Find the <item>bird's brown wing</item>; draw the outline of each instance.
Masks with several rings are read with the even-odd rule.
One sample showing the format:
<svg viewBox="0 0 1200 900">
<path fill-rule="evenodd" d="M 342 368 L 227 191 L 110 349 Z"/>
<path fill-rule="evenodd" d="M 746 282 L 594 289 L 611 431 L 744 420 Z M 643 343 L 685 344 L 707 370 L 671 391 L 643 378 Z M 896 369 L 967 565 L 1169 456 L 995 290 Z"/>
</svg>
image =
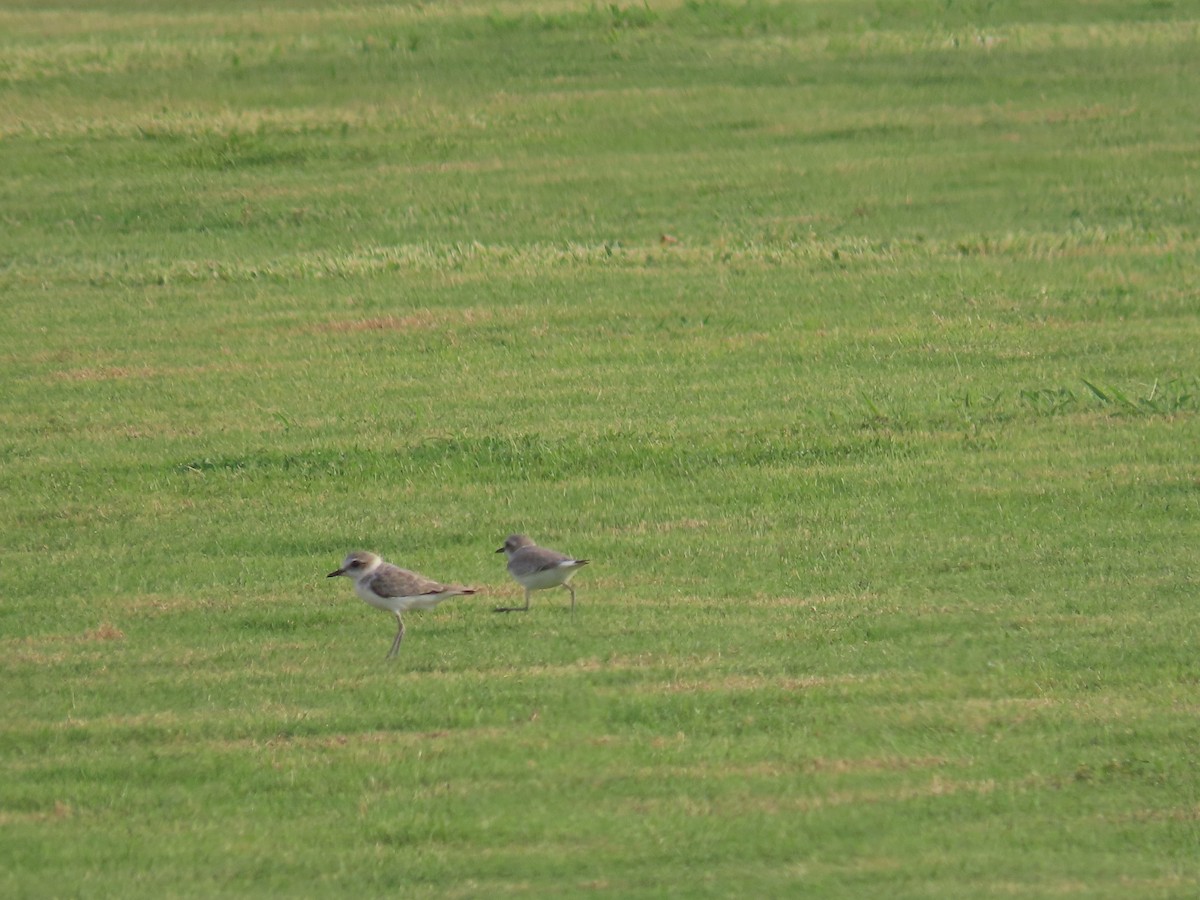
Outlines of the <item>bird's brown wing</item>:
<svg viewBox="0 0 1200 900">
<path fill-rule="evenodd" d="M 456 585 L 443 584 L 417 573 L 388 564 L 379 568 L 371 579 L 371 587 L 378 594 L 385 597 L 415 597 L 424 595 L 456 592 L 461 593 L 474 593 L 472 589 Z"/>
</svg>

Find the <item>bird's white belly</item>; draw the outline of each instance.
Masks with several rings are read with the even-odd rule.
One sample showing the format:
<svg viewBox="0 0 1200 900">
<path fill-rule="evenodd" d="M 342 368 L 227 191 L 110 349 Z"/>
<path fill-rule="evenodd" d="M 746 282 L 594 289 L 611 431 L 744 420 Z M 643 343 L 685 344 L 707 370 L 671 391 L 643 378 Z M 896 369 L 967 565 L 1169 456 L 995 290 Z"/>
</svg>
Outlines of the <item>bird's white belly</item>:
<svg viewBox="0 0 1200 900">
<path fill-rule="evenodd" d="M 515 576 L 517 581 L 524 587 L 530 590 L 538 590 L 550 588 L 563 584 L 571 578 L 579 568 L 575 565 L 568 562 L 552 568 L 528 574 Z"/>
<path fill-rule="evenodd" d="M 434 608 L 439 602 L 454 594 L 433 594 L 413 596 L 382 597 L 374 593 L 366 584 L 360 582 L 355 585 L 356 592 L 361 599 L 371 606 L 392 612 L 401 613 L 411 610 L 421 610 Z"/>
<path fill-rule="evenodd" d="M 405 610 L 421 610 L 434 609 L 441 601 L 460 595 L 455 593 L 438 593 L 405 598 Z"/>
</svg>

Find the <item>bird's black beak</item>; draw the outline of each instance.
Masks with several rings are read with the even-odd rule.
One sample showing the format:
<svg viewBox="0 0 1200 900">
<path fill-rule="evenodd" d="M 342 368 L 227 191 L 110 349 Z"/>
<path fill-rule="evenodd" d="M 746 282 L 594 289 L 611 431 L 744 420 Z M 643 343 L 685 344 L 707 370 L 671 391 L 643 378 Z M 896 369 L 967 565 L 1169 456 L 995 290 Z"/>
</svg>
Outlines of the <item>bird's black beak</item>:
<svg viewBox="0 0 1200 900">
<path fill-rule="evenodd" d="M 340 576 L 345 574 L 345 569 L 341 568 L 333 572 L 330 573 L 325 577 L 330 578 Z"/>
<path fill-rule="evenodd" d="M 503 546 L 499 548 L 494 552 L 499 553 L 504 552 L 504 548 L 505 549 Z"/>
</svg>

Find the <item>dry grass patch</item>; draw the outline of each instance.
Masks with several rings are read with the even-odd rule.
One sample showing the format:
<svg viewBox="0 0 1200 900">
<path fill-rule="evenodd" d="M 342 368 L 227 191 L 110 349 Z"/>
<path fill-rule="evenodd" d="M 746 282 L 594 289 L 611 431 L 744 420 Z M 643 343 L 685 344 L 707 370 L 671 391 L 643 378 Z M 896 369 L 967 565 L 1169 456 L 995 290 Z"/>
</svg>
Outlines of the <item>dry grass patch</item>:
<svg viewBox="0 0 1200 900">
<path fill-rule="evenodd" d="M 177 614 L 187 612 L 193 612 L 199 609 L 214 609 L 217 605 L 215 601 L 205 600 L 194 595 L 177 595 L 171 596 L 156 594 L 145 594 L 129 598 L 124 602 L 123 609 L 132 614 L 140 614 L 152 616 Z"/>
<path fill-rule="evenodd" d="M 903 804 L 921 800 L 967 794 L 981 796 L 991 795 L 1003 787 L 993 779 L 959 780 L 936 776 L 924 782 L 893 787 L 852 790 L 839 790 L 816 794 L 790 793 L 768 783 L 769 794 L 742 792 L 725 796 L 684 796 L 629 799 L 623 804 L 639 814 L 647 815 L 682 811 L 691 816 L 736 818 L 748 815 L 788 815 L 817 812 L 825 809 L 849 806 L 867 807 L 894 804 Z M 648 777 L 662 778 L 661 771 L 647 770 Z M 1004 785 L 1005 789 L 1019 790 L 1018 786 Z"/>
<path fill-rule="evenodd" d="M 656 521 L 640 520 L 616 526 L 599 529 L 600 533 L 612 536 L 623 537 L 653 533 L 671 533 L 677 531 L 699 531 L 707 529 L 710 524 L 708 519 L 690 518 L 673 520 L 662 520 Z"/>
<path fill-rule="evenodd" d="M 792 609 L 801 608 L 817 612 L 818 607 L 837 606 L 841 607 L 852 606 L 857 610 L 869 608 L 880 612 L 881 595 L 875 594 L 799 595 L 783 594 L 762 594 L 739 598 L 737 606 L 747 609 Z"/>
<path fill-rule="evenodd" d="M 814 688 L 850 684 L 863 683 L 874 679 L 870 676 L 847 675 L 843 676 L 813 676 L 800 678 L 788 676 L 726 674 L 709 678 L 683 679 L 641 684 L 631 689 L 644 693 L 666 693 L 670 694 L 681 693 L 721 692 L 728 693 L 751 692 L 769 689 L 796 692 Z"/>
<path fill-rule="evenodd" d="M 61 822 L 76 817 L 76 810 L 71 804 L 57 799 L 52 808 L 45 810 L 18 811 L 14 810 L 0 810 L 0 827 L 5 827 L 24 824 L 38 824 L 52 822 Z"/>
<path fill-rule="evenodd" d="M 72 655 L 65 649 L 58 649 L 52 650 L 41 647 L 28 645 L 34 639 L 25 638 L 19 646 L 9 651 L 8 660 L 15 665 L 22 665 L 40 668 L 48 668 L 65 663 Z M 53 641 L 61 647 L 61 638 L 57 637 L 42 639 L 36 639 L 47 643 Z"/>
<path fill-rule="evenodd" d="M 621 671 L 649 671 L 660 670 L 667 666 L 684 666 L 688 668 L 703 668 L 715 664 L 719 659 L 715 656 L 685 658 L 646 653 L 628 656 L 588 657 L 568 664 L 550 665 L 527 665 L 517 669 L 506 667 L 465 671 L 424 673 L 422 677 L 436 677 L 440 679 L 459 679 L 477 681 L 556 679 L 582 674 Z"/>
<path fill-rule="evenodd" d="M 803 239 L 730 244 L 721 239 L 707 244 L 661 247 L 657 241 L 627 245 L 608 243 L 531 243 L 520 246 L 471 242 L 433 244 L 363 245 L 345 250 L 322 250 L 261 259 L 181 260 L 130 263 L 65 259 L 55 268 L 59 284 L 81 283 L 93 288 L 114 284 L 128 286 L 205 283 L 250 283 L 362 278 L 391 273 L 437 276 L 444 283 L 460 284 L 508 276 L 566 277 L 575 270 L 661 271 L 666 270 L 726 271 L 735 267 L 766 271 L 788 270 L 807 271 L 836 259 L 859 266 L 895 266 L 933 260 L 958 260 L 970 257 L 1049 261 L 1066 258 L 1168 257 L 1200 250 L 1200 239 L 1167 225 L 1150 235 L 1131 226 L 1081 229 L 1070 234 L 1018 232 L 989 236 L 969 234 L 951 239 L 879 240 L 848 236 L 831 239 L 810 236 Z M 4 272 L 4 281 L 43 278 L 39 263 L 16 261 Z"/>
<path fill-rule="evenodd" d="M 462 309 L 418 310 L 406 315 L 389 314 L 358 319 L 336 319 L 305 328 L 304 332 L 319 334 L 329 333 L 392 332 L 406 333 L 431 331 L 441 328 L 475 327 L 491 323 L 497 319 L 497 310 L 478 306 Z"/>
<path fill-rule="evenodd" d="M 103 622 L 95 627 L 76 635 L 54 634 L 18 637 L 5 640 L 1 643 L 10 661 L 17 664 L 44 667 L 61 663 L 75 655 L 71 645 L 88 644 L 105 644 L 126 640 L 126 634 L 112 623 Z"/>
<path fill-rule="evenodd" d="M 504 742 L 512 739 L 513 729 L 523 723 L 514 726 L 502 728 L 485 726 L 450 730 L 442 729 L 430 731 L 390 730 L 374 730 L 356 733 L 339 732 L 334 734 L 310 736 L 281 733 L 265 740 L 237 741 L 237 745 L 267 748 L 294 747 L 300 749 L 327 749 L 383 747 L 403 747 L 416 748 L 443 745 L 474 745 L 487 742 Z"/>
<path fill-rule="evenodd" d="M 1186 806 L 1157 809 L 1139 809 L 1116 815 L 1106 814 L 1100 817 L 1103 821 L 1116 823 L 1189 822 L 1200 822 L 1200 803 Z"/>
<path fill-rule="evenodd" d="M 231 363 L 222 365 L 206 365 L 186 367 L 138 366 L 126 366 L 112 365 L 92 367 L 84 367 L 61 370 L 51 373 L 52 377 L 57 380 L 71 382 L 98 382 L 186 377 L 191 378 L 201 378 L 214 373 L 227 373 L 247 370 L 247 366 Z"/>
<path fill-rule="evenodd" d="M 806 761 L 803 765 L 803 770 L 815 773 L 831 773 L 840 774 L 870 772 L 890 772 L 920 769 L 954 767 L 965 767 L 971 763 L 967 760 L 953 760 L 947 757 L 937 756 L 911 757 L 897 756 L 850 758 L 816 758 Z"/>
<path fill-rule="evenodd" d="M 802 58 L 920 54 L 935 52 L 978 55 L 1100 49 L 1137 48 L 1161 53 L 1186 47 L 1200 39 L 1200 25 L 1190 22 L 1122 22 L 1097 24 L 1000 24 L 988 27 L 972 26 L 949 28 L 934 26 L 925 29 L 867 30 L 853 36 L 817 34 L 791 35 L 768 34 L 760 37 L 742 35 L 713 43 L 710 54 L 724 62 L 740 59 L 798 55 Z"/>
<path fill-rule="evenodd" d="M 90 629 L 84 633 L 82 640 L 86 642 L 103 642 L 125 640 L 125 633 L 110 623 L 105 622 L 93 629 Z"/>
<path fill-rule="evenodd" d="M 331 322 L 317 327 L 312 330 L 333 332 L 390 331 L 409 332 L 423 330 L 430 330 L 440 324 L 439 317 L 428 311 L 414 315 L 400 316 L 390 315 L 357 320 Z"/>
<path fill-rule="evenodd" d="M 636 776 L 652 780 L 668 776 L 713 780 L 727 780 L 772 779 L 795 774 L 828 775 L 847 775 L 904 772 L 918 770 L 952 768 L 966 768 L 970 763 L 966 760 L 954 760 L 939 756 L 917 757 L 890 756 L 861 758 L 817 758 L 792 762 L 774 761 L 760 761 L 742 764 L 718 762 L 689 765 L 644 767 L 636 770 Z"/>
<path fill-rule="evenodd" d="M 102 367 L 88 367 L 59 371 L 52 374 L 56 380 L 82 382 L 109 381 L 141 379 L 148 379 L 161 376 L 163 371 L 147 366 L 136 367 L 122 366 L 106 366 Z"/>
</svg>

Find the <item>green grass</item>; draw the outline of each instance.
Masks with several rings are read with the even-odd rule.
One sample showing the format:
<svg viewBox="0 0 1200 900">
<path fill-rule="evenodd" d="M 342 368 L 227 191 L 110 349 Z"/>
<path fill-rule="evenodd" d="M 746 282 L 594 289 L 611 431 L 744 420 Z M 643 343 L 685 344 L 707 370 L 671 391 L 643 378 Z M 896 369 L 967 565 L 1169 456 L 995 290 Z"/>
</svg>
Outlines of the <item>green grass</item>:
<svg viewBox="0 0 1200 900">
<path fill-rule="evenodd" d="M 1195 85 L 1200 83 L 1200 19 L 1188 3 L 733 2 L 396 4 L 64 2 L 0 8 L 0 640 L 4 693 L 0 745 L 0 892 L 7 896 L 531 896 L 1194 897 L 1200 890 L 1200 780 L 1195 549 L 1200 543 L 1200 380 Z M 383 663 L 394 625 L 325 574 L 353 547 L 486 592 L 411 617 L 399 659 Z M 490 607 L 521 597 L 493 550 L 515 529 L 594 562 L 577 577 L 577 616 L 562 593 L 537 593 L 529 615 L 495 617 Z"/>
</svg>

